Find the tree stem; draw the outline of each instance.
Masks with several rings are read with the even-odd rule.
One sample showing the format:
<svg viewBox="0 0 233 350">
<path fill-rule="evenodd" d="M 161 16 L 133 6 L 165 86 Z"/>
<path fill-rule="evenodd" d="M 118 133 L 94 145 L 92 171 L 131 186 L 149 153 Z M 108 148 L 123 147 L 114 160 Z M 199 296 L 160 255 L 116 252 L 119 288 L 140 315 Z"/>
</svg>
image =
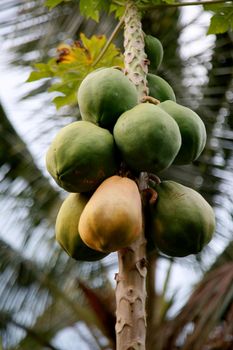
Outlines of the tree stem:
<svg viewBox="0 0 233 350">
<path fill-rule="evenodd" d="M 139 102 L 148 95 L 147 76 L 148 70 L 148 66 L 149 62 L 145 53 L 144 46 L 144 35 L 142 30 L 141 21 L 141 16 L 136 6 L 134 1 L 130 0 L 127 5 L 126 10 L 125 17 L 124 40 L 124 53 L 125 73 L 128 77 L 134 84 L 138 91 L 138 96 Z"/>
<path fill-rule="evenodd" d="M 145 223 L 143 219 L 142 231 L 138 240 L 134 242 L 131 246 L 121 250 L 118 252 L 119 272 L 116 276 L 116 280 L 117 284 L 116 289 L 116 338 L 117 350 L 145 350 L 146 336 L 146 278 L 147 272 L 146 259 Z M 140 102 L 148 93 L 146 76 L 148 71 L 146 56 L 144 50 L 144 38 L 141 26 L 141 20 L 140 15 L 134 1 L 130 0 L 127 5 L 125 16 L 124 41 L 125 53 L 125 71 L 129 78 L 135 85 L 138 91 L 138 101 Z M 138 181 L 141 193 L 147 185 L 147 174 L 142 173 Z M 145 219 L 143 207 L 143 217 Z"/>
</svg>

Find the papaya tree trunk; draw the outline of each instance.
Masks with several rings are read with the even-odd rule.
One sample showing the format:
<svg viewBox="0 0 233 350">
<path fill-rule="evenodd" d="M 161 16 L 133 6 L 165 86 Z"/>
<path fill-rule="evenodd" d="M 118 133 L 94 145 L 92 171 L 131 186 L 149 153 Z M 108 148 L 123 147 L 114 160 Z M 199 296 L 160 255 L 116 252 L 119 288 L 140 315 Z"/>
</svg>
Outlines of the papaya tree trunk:
<svg viewBox="0 0 233 350">
<path fill-rule="evenodd" d="M 119 271 L 116 277 L 116 338 L 117 350 L 145 350 L 146 334 L 146 277 L 147 273 L 146 262 L 146 252 L 145 223 L 143 219 L 143 225 L 141 234 L 138 240 L 128 247 L 118 251 Z M 148 61 L 144 49 L 144 38 L 141 26 L 141 18 L 134 0 L 129 0 L 127 6 L 125 16 L 124 41 L 125 73 L 135 85 L 138 91 L 138 103 L 148 94 L 147 80 L 146 78 L 148 70 Z M 138 180 L 140 192 L 146 188 L 146 174 L 142 173 Z"/>
<path fill-rule="evenodd" d="M 144 35 L 142 30 L 141 21 L 141 16 L 135 4 L 135 1 L 129 0 L 126 9 L 125 17 L 124 38 L 124 57 L 125 73 L 128 77 L 135 85 L 138 91 L 138 101 L 140 102 L 144 97 L 148 95 L 147 77 L 148 69 L 148 64 L 149 62 L 145 53 L 144 46 Z"/>
</svg>

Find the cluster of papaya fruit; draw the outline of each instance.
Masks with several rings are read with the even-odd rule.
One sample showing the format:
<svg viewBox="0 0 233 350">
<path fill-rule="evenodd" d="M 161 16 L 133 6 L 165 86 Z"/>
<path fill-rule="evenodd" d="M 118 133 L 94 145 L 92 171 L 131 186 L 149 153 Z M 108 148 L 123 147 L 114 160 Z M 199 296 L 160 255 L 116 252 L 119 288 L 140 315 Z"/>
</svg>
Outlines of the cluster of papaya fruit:
<svg viewBox="0 0 233 350">
<path fill-rule="evenodd" d="M 172 88 L 165 80 L 153 73 L 161 63 L 163 56 L 163 48 L 159 40 L 150 36 L 145 36 L 145 49 L 150 63 L 148 77 L 149 95 L 160 101 L 157 105 L 150 103 L 138 103 L 138 94 L 135 86 L 121 70 L 114 68 L 100 68 L 91 73 L 82 81 L 78 93 L 79 106 L 82 120 L 70 124 L 61 129 L 51 144 L 46 156 L 47 169 L 59 186 L 70 193 L 61 206 L 56 221 L 56 238 L 65 251 L 76 260 L 92 261 L 100 259 L 112 252 L 128 246 L 136 240 L 142 229 L 142 214 L 141 197 L 135 180 L 120 175 L 123 162 L 136 180 L 140 172 L 158 173 L 166 169 L 172 164 L 188 164 L 197 159 L 205 146 L 206 138 L 205 126 L 199 116 L 188 108 L 176 103 L 176 98 Z M 159 184 L 150 184 L 158 194 L 158 200 L 150 206 L 149 221 L 149 249 L 158 249 L 171 256 L 184 256 L 199 252 L 205 244 L 209 242 L 213 233 L 215 224 L 213 210 L 201 195 L 195 191 L 172 181 L 165 181 Z"/>
</svg>

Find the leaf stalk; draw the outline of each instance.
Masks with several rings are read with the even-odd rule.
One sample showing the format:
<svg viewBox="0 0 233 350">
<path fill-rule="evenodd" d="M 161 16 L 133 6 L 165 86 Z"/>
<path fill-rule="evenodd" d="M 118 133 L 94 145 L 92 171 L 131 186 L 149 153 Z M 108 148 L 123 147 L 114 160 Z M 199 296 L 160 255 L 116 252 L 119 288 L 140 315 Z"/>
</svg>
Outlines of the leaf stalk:
<svg viewBox="0 0 233 350">
<path fill-rule="evenodd" d="M 92 64 L 93 67 L 97 65 L 98 63 L 102 58 L 111 44 L 112 42 L 119 32 L 124 23 L 124 15 L 120 20 L 110 36 L 103 48 L 99 54 L 96 59 Z"/>
</svg>

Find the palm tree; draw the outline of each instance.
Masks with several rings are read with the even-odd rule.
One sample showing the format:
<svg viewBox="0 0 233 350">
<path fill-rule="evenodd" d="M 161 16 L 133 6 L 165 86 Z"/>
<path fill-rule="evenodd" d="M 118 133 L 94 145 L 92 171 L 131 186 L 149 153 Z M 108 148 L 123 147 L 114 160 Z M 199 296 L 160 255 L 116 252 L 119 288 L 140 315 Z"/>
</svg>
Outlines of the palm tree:
<svg viewBox="0 0 233 350">
<path fill-rule="evenodd" d="M 207 127 L 208 139 L 206 149 L 200 158 L 191 166 L 169 168 L 163 176 L 197 189 L 215 208 L 217 223 L 216 235 L 213 243 L 201 254 L 196 257 L 170 260 L 160 254 L 149 257 L 148 286 L 148 327 L 147 348 L 164 350 L 179 349 L 231 349 L 233 343 L 232 336 L 233 313 L 232 266 L 232 166 L 233 153 L 231 112 L 232 108 L 232 33 L 217 36 L 207 49 L 198 51 L 188 57 L 183 54 L 184 45 L 196 46 L 199 41 L 207 42 L 202 37 L 183 42 L 184 33 L 199 20 L 199 13 L 192 19 L 192 23 L 184 23 L 181 12 L 176 9 L 152 11 L 144 16 L 143 23 L 145 32 L 159 37 L 164 45 L 165 57 L 159 74 L 169 81 L 174 88 L 178 102 L 189 106 L 201 115 Z M 75 347 L 72 343 L 77 342 L 78 349 L 114 349 L 115 338 L 114 333 L 114 294 L 109 271 L 115 271 L 116 257 L 112 254 L 99 263 L 81 263 L 68 258 L 54 242 L 54 224 L 57 211 L 65 194 L 50 182 L 41 163 L 32 151 L 25 135 L 20 136 L 16 129 L 14 119 L 9 117 L 1 104 L 0 109 L 0 199 L 1 203 L 0 276 L 0 332 L 4 349 L 63 349 Z M 76 39 L 82 31 L 89 35 L 96 33 L 111 33 L 116 21 L 103 14 L 99 24 L 85 20 L 79 13 L 78 6 L 70 2 L 49 12 L 42 5 L 44 1 L 2 0 L 0 15 L 4 18 L 0 27 L 5 46 L 10 48 L 12 65 L 19 67 L 28 67 L 33 60 L 42 61 L 54 54 L 53 50 L 61 40 Z M 54 116 L 46 90 L 49 82 L 43 81 L 24 96 L 30 101 L 39 98 L 41 105 L 34 113 L 31 128 L 41 149 L 46 149 L 55 131 L 79 114 L 73 109 L 63 110 Z M 172 306 L 176 305 L 175 295 L 169 296 L 169 278 L 175 278 L 172 272 L 176 266 L 188 266 L 202 272 L 202 278 L 184 306 L 177 311 L 176 315 L 172 314 Z M 161 293 L 157 287 L 159 281 L 155 280 L 155 267 L 163 261 L 170 265 Z M 65 338 L 70 328 L 72 344 Z M 122 43 L 120 35 L 116 42 L 120 47 Z M 221 243 L 221 249 L 214 250 Z"/>
</svg>

